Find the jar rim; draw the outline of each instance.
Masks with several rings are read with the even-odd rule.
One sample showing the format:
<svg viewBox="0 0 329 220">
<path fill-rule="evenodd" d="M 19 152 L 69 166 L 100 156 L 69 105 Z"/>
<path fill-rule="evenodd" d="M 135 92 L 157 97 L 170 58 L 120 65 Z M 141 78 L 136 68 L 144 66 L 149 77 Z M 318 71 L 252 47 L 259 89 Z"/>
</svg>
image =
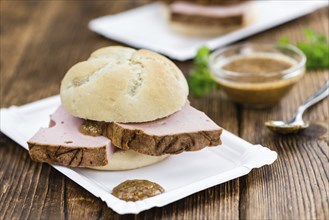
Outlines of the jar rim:
<svg viewBox="0 0 329 220">
<path fill-rule="evenodd" d="M 242 76 L 246 77 L 247 76 L 253 77 L 257 76 L 258 77 L 268 78 L 277 76 L 281 76 L 286 77 L 290 74 L 295 72 L 304 66 L 306 62 L 306 57 L 304 53 L 299 49 L 295 46 L 290 44 L 284 45 L 280 45 L 268 43 L 241 43 L 218 49 L 212 52 L 209 57 L 209 67 L 214 77 L 227 76 L 233 76 L 237 77 Z M 255 47 L 260 46 L 268 48 L 278 49 L 282 50 L 283 49 L 287 49 L 291 51 L 297 55 L 300 59 L 296 64 L 284 70 L 276 72 L 259 73 L 255 74 L 256 73 L 238 72 L 234 71 L 226 70 L 222 68 L 217 69 L 213 66 L 216 64 L 216 59 L 223 53 L 233 49 L 247 47 Z M 283 55 L 291 58 L 291 56 L 281 53 Z"/>
</svg>

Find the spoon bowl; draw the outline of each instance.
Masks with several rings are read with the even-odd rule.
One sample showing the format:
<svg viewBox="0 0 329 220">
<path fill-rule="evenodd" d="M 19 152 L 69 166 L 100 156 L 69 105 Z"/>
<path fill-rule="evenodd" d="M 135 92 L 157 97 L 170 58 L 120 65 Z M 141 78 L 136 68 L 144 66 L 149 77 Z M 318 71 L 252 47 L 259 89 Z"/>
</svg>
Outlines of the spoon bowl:
<svg viewBox="0 0 329 220">
<path fill-rule="evenodd" d="M 329 79 L 321 88 L 321 89 L 312 96 L 305 101 L 301 106 L 299 106 L 296 112 L 294 118 L 287 122 L 279 121 L 269 121 L 265 122 L 265 126 L 269 128 L 272 131 L 277 133 L 284 134 L 297 133 L 297 132 L 306 128 L 310 125 L 309 124 L 304 122 L 302 118 L 303 114 L 307 108 L 308 109 L 311 106 L 323 99 L 329 95 Z"/>
<path fill-rule="evenodd" d="M 291 124 L 281 121 L 268 121 L 264 123 L 271 131 L 282 134 L 296 133 L 301 130 L 306 128 L 310 125 L 307 123 L 296 124 Z"/>
</svg>

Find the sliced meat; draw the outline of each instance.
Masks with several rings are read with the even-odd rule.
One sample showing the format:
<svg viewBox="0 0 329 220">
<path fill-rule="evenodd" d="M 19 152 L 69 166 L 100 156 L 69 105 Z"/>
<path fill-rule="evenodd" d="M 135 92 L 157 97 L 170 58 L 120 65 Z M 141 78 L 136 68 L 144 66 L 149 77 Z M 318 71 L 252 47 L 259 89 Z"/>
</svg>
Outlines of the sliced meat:
<svg viewBox="0 0 329 220">
<path fill-rule="evenodd" d="M 80 129 L 84 120 L 75 117 L 66 112 L 63 107 L 59 107 L 55 113 L 51 116 L 50 128 L 41 128 L 28 142 L 30 155 L 33 160 L 43 162 L 80 167 L 104 166 L 108 164 L 109 159 L 113 154 L 116 146 L 124 150 L 132 150 L 144 154 L 156 156 L 167 154 L 177 154 L 183 151 L 194 151 L 199 150 L 207 146 L 216 146 L 221 144 L 220 136 L 223 130 L 203 113 L 187 104 L 181 110 L 165 118 L 150 122 L 125 124 L 121 123 L 109 123 L 99 122 L 85 124 L 85 130 L 89 135 L 83 134 Z M 98 130 L 101 129 L 104 136 L 91 136 L 89 128 L 93 135 L 98 134 Z M 93 132 L 97 129 L 97 134 Z"/>
<path fill-rule="evenodd" d="M 63 107 L 59 107 L 55 113 L 51 117 L 50 128 L 42 128 L 28 141 L 29 153 L 32 159 L 36 161 L 56 164 L 67 165 L 74 167 L 82 167 L 103 166 L 108 164 L 108 158 L 110 158 L 114 151 L 114 147 L 108 138 L 101 136 L 94 137 L 82 134 L 79 130 L 80 125 L 82 124 L 83 120 L 72 116 L 65 111 Z"/>
<path fill-rule="evenodd" d="M 175 22 L 198 25 L 206 25 L 210 27 L 219 27 L 227 25 L 234 25 L 239 26 L 243 24 L 244 20 L 244 16 L 247 12 L 248 8 L 248 3 L 243 3 L 235 2 L 235 4 L 223 5 L 207 5 L 199 4 L 200 2 L 193 3 L 191 2 L 186 2 L 178 1 L 173 3 L 169 7 L 170 13 L 170 17 L 171 21 Z"/>
<path fill-rule="evenodd" d="M 105 128 L 103 134 L 110 138 L 114 145 L 125 150 L 131 149 L 140 153 L 157 156 L 165 154 L 177 154 L 183 151 L 196 151 L 208 146 L 217 146 L 221 144 L 221 138 L 222 128 L 221 128 L 202 112 L 192 107 L 187 103 L 181 110 L 165 118 L 150 122 L 142 123 L 131 123 L 127 124 L 119 123 L 109 123 Z"/>
<path fill-rule="evenodd" d="M 232 25 L 242 25 L 243 23 L 243 17 L 242 15 L 223 18 L 224 17 L 211 18 L 203 16 L 197 15 L 189 15 L 177 13 L 172 13 L 171 16 L 171 20 L 174 21 L 190 24 L 190 23 L 194 24 L 203 25 L 215 26 Z"/>
<path fill-rule="evenodd" d="M 187 0 L 178 1 L 179 2 L 185 2 L 197 4 L 201 5 L 214 6 L 231 5 L 238 4 L 251 0 L 191 0 L 185 1 Z M 177 2 L 177 1 L 174 1 L 174 3 Z"/>
<path fill-rule="evenodd" d="M 180 2 L 175 2 L 170 5 L 169 8 L 171 13 L 190 15 L 195 15 L 202 16 L 210 18 L 224 18 L 240 16 L 246 13 L 248 9 L 248 4 L 244 3 L 231 5 L 220 6 L 208 5 L 203 5 L 187 2 L 182 2 L 178 1 Z"/>
</svg>

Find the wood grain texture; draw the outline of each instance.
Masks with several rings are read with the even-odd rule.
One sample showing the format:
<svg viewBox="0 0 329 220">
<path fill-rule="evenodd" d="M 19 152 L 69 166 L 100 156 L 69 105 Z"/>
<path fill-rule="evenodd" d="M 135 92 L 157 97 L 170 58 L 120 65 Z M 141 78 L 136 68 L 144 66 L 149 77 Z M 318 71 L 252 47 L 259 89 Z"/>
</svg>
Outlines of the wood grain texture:
<svg viewBox="0 0 329 220">
<path fill-rule="evenodd" d="M 312 108 L 305 115 L 303 120 L 312 122 L 310 128 L 297 135 L 287 135 L 289 136 L 276 135 L 263 128 L 263 123 L 268 120 L 275 119 L 282 119 L 287 120 L 291 118 L 299 105 L 305 100 L 316 92 L 329 78 L 329 70 L 323 71 L 313 71 L 307 72 L 305 76 L 279 104 L 267 112 L 244 109 L 241 110 L 242 128 L 240 132 L 241 137 L 253 143 L 260 143 L 278 152 L 278 161 L 270 167 L 266 167 L 252 171 L 244 180 L 247 186 L 245 192 L 240 199 L 245 206 L 245 209 L 240 210 L 240 217 L 250 219 L 262 219 L 270 217 L 276 219 L 280 218 L 289 219 L 327 219 L 329 214 L 328 173 L 328 157 L 329 102 L 328 98 Z M 289 23 L 276 29 L 274 33 L 272 32 L 263 33 L 262 36 L 256 36 L 248 40 L 257 41 L 260 37 L 263 39 L 271 39 L 275 36 L 274 40 L 281 36 L 288 36 L 294 43 L 305 39 L 302 33 L 304 28 L 310 27 L 316 31 L 323 33 L 328 37 L 328 25 L 324 25 L 323 19 L 328 23 L 328 10 L 322 10 L 304 18 Z M 267 210 L 264 212 L 259 212 L 259 210 Z"/>
<path fill-rule="evenodd" d="M 272 134 L 264 128 L 263 122 L 270 119 L 287 119 L 292 116 L 297 106 L 321 86 L 323 82 L 329 78 L 329 71 L 310 71 L 279 104 L 268 110 L 259 110 L 247 109 L 234 104 L 221 92 L 215 91 L 201 99 L 190 97 L 191 104 L 206 113 L 224 128 L 253 143 L 261 144 L 278 152 L 279 158 L 273 165 L 254 170 L 248 175 L 197 193 L 161 208 L 153 208 L 138 215 L 130 215 L 120 216 L 107 207 L 106 204 L 48 165 L 31 161 L 27 152 L 3 134 L 0 134 L 0 219 L 217 219 L 329 219 L 329 168 L 328 160 L 329 150 L 329 135 L 328 131 L 329 115 L 329 100 L 327 99 L 307 112 L 304 119 L 312 121 L 311 127 L 298 135 L 281 136 Z M 1 35 L 0 48 L 0 71 L 1 107 L 7 107 L 11 105 L 19 105 L 57 94 L 61 80 L 68 68 L 77 62 L 86 59 L 92 51 L 98 48 L 119 43 L 103 38 L 88 30 L 87 25 L 90 19 L 104 15 L 116 13 L 145 4 L 150 1 L 128 1 L 1 1 L 0 14 Z M 304 39 L 303 28 L 308 27 L 328 35 L 329 20 L 327 8 L 247 39 L 256 42 L 272 42 L 284 35 L 296 42 Z M 191 65 L 190 62 L 175 62 L 186 74 Z"/>
</svg>

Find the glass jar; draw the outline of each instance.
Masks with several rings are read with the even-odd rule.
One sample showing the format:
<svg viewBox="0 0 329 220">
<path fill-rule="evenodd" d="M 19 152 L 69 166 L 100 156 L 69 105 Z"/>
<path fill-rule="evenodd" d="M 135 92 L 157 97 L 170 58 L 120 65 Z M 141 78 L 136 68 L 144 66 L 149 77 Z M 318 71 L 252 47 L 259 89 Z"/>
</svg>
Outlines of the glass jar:
<svg viewBox="0 0 329 220">
<path fill-rule="evenodd" d="M 302 77 L 305 72 L 306 57 L 299 49 L 292 45 L 281 46 L 272 44 L 255 44 L 249 43 L 232 46 L 214 51 L 210 56 L 209 64 L 212 76 L 220 85 L 223 91 L 234 101 L 242 104 L 246 106 L 257 107 L 266 107 L 271 106 L 279 101 L 283 96 L 287 94 L 296 82 Z"/>
</svg>

